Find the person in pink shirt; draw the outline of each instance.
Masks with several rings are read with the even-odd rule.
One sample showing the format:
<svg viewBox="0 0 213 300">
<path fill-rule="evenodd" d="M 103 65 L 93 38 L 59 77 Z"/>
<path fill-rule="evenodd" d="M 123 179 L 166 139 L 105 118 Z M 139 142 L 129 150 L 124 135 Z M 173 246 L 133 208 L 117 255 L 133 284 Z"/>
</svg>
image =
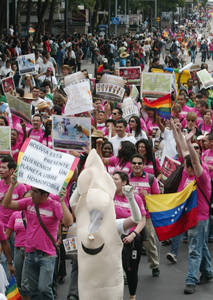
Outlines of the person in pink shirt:
<svg viewBox="0 0 213 300">
<path fill-rule="evenodd" d="M 208 166 L 210 174 L 211 179 L 213 180 L 213 135 L 211 134 L 210 133 L 207 137 L 208 141 L 208 148 L 210 148 L 206 150 L 202 155 L 202 162 L 204 162 Z"/>
<path fill-rule="evenodd" d="M 41 116 L 36 114 L 36 115 L 33 116 L 32 123 L 32 128 L 28 131 L 27 136 L 39 142 L 42 142 L 43 136 L 43 132 L 41 128 L 42 123 L 42 119 Z"/>
<path fill-rule="evenodd" d="M 117 157 L 113 156 L 108 158 L 103 158 L 103 161 L 104 163 L 107 167 L 108 171 L 111 175 L 116 171 L 122 171 L 128 174 L 131 172 L 130 158 L 136 151 L 134 144 L 128 141 L 122 141 L 121 144 L 120 148 L 118 152 L 118 156 Z"/>
<path fill-rule="evenodd" d="M 188 112 L 194 111 L 193 110 L 193 109 L 187 106 L 186 103 L 186 98 L 185 94 L 181 93 L 183 94 L 179 94 L 177 98 L 177 102 L 181 107 L 181 112 L 180 114 L 181 118 L 185 119 Z"/>
<path fill-rule="evenodd" d="M 211 109 L 207 109 L 204 114 L 203 117 L 203 122 L 201 123 L 199 128 L 201 129 L 202 133 L 202 134 L 206 134 L 211 132 L 212 126 L 213 125 L 212 118 L 212 111 Z"/>
<path fill-rule="evenodd" d="M 155 156 L 152 149 L 152 145 L 149 140 L 144 139 L 140 139 L 136 144 L 136 148 L 137 152 L 143 156 L 144 162 L 144 168 L 143 168 L 145 172 L 155 175 L 156 178 L 160 173 L 161 167 L 158 158 L 155 158 Z"/>
<path fill-rule="evenodd" d="M 22 280 L 22 275 L 24 263 L 25 253 L 26 230 L 27 225 L 25 216 L 24 211 L 15 211 L 17 212 L 13 212 L 9 219 L 6 230 L 6 235 L 8 240 L 13 232 L 15 232 L 15 241 L 14 262 L 16 273 L 16 280 L 18 288 L 23 300 L 29 300 L 29 292 L 27 289 L 27 278 L 23 276 L 23 283 Z"/>
<path fill-rule="evenodd" d="M 196 226 L 188 230 L 188 241 L 189 245 L 188 254 L 188 271 L 185 282 L 186 283 L 184 291 L 185 294 L 193 294 L 197 284 L 207 283 L 213 279 L 213 271 L 211 263 L 211 256 L 209 252 L 208 245 L 209 217 L 209 206 L 211 194 L 211 179 L 208 172 L 203 168 L 199 158 L 191 142 L 191 140 L 195 133 L 194 129 L 184 137 L 179 129 L 174 127 L 174 132 L 177 145 L 178 144 L 184 158 L 184 170 L 177 191 L 183 190 L 191 181 L 196 180 L 197 186 L 197 216 L 198 222 Z M 200 279 L 198 276 L 199 272 L 201 274 Z"/>
<path fill-rule="evenodd" d="M 11 274 L 15 274 L 15 269 L 13 265 L 11 253 L 10 247 L 6 237 L 4 228 L 4 224 L 0 222 L 0 244 L 1 246 L 5 256 L 7 260 L 8 268 L 9 269 Z"/>
<path fill-rule="evenodd" d="M 59 222 L 62 221 L 65 226 L 71 226 L 73 219 L 64 201 L 65 196 L 64 192 L 61 196 L 60 203 L 51 199 L 48 192 L 34 187 L 32 189 L 31 197 L 16 201 L 12 201 L 12 195 L 17 183 L 15 174 L 13 174 L 9 188 L 4 198 L 3 203 L 4 207 L 16 210 L 23 210 L 27 221 L 25 249 L 26 253 L 25 258 L 25 270 L 28 280 L 30 295 L 31 298 L 37 300 L 41 300 L 45 299 L 50 300 L 54 299 L 52 288 L 54 268 L 55 267 L 56 251 L 55 247 L 49 237 L 43 229 L 37 216 L 38 211 L 40 215 L 41 221 L 52 236 L 56 243 L 57 237 L 57 233 Z"/>
<path fill-rule="evenodd" d="M 132 172 L 129 177 L 130 184 L 133 185 L 135 192 L 140 195 L 143 201 L 145 207 L 146 207 L 145 196 L 148 194 L 159 194 L 160 192 L 159 186 L 156 178 L 152 175 L 144 171 L 144 161 L 143 156 L 139 154 L 136 154 L 131 157 L 131 164 Z M 147 238 L 143 243 L 143 245 L 146 250 L 148 260 L 150 264 L 150 268 L 152 269 L 152 276 L 157 278 L 160 274 L 159 264 L 159 256 L 155 236 L 155 231 L 151 219 L 147 210 L 146 217 L 146 226 L 145 224 Z"/>
<path fill-rule="evenodd" d="M 148 120 L 147 118 L 146 123 L 147 131 L 149 136 L 152 136 L 152 133 L 153 129 L 159 128 L 156 120 L 156 113 L 152 110 L 150 110 L 146 109 L 146 111 L 148 115 Z"/>
<path fill-rule="evenodd" d="M 3 203 L 3 199 L 10 185 L 11 181 L 11 177 L 14 172 L 16 169 L 16 164 L 10 155 L 4 157 L 1 161 L 0 168 L 0 178 L 1 176 L 0 185 L 0 219 L 3 224 L 4 224 L 5 228 L 7 224 L 10 216 L 13 212 L 11 209 L 4 208 L 2 204 Z M 24 194 L 27 190 L 27 189 L 24 184 L 17 184 L 13 191 L 12 198 L 15 201 L 19 201 L 17 200 L 22 199 Z"/>
<path fill-rule="evenodd" d="M 136 299 L 136 292 L 138 280 L 138 269 L 141 256 L 142 241 L 140 233 L 144 227 L 146 220 L 145 218 L 146 212 L 141 199 L 137 194 L 133 194 L 133 187 L 132 189 L 131 196 L 136 202 L 140 210 L 142 216 L 142 220 L 135 226 L 130 229 L 129 233 L 121 236 L 124 246 L 122 252 L 122 260 L 124 271 L 126 272 L 127 280 L 130 296 L 132 300 Z M 128 175 L 123 172 L 115 172 L 113 176 L 114 181 L 116 186 L 116 190 L 114 200 L 115 207 L 116 219 L 126 219 L 131 216 L 131 211 L 129 202 L 130 201 L 126 198 L 130 196 L 126 194 L 125 190 L 125 186 L 129 187 L 129 182 Z M 133 252 L 135 256 L 132 258 Z"/>
</svg>

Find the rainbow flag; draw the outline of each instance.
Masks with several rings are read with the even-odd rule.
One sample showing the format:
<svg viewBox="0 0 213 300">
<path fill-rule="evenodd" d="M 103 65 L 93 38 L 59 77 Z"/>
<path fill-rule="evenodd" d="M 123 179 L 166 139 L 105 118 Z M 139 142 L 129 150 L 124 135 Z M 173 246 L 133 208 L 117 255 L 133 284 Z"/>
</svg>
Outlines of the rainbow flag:
<svg viewBox="0 0 213 300">
<path fill-rule="evenodd" d="M 197 225 L 197 194 L 195 181 L 189 183 L 183 191 L 175 193 L 169 194 L 148 195 L 145 197 L 148 210 L 159 241 L 167 240 L 182 233 L 186 231 L 190 228 Z"/>
<path fill-rule="evenodd" d="M 8 287 L 7 290 L 6 296 L 8 300 L 20 300 L 22 299 L 18 289 L 17 286 L 16 281 L 14 276 L 12 276 Z"/>
<path fill-rule="evenodd" d="M 147 100 L 149 99 L 143 98 L 145 106 L 154 110 L 155 110 L 158 115 L 163 118 L 169 119 L 171 116 L 171 96 L 172 95 L 168 94 L 164 96 L 152 101 Z"/>
</svg>

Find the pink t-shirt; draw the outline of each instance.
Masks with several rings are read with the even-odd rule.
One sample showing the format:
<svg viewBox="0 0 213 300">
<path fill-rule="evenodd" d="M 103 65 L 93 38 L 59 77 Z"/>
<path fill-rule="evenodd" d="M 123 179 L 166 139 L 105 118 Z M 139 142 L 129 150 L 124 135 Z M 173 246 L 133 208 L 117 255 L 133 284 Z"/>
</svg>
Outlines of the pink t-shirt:
<svg viewBox="0 0 213 300">
<path fill-rule="evenodd" d="M 5 185 L 4 180 L 1 180 L 0 183 L 0 219 L 2 223 L 6 226 L 8 222 L 10 216 L 14 211 L 10 209 L 6 208 L 3 207 L 1 202 L 5 195 L 9 187 L 9 183 L 8 185 Z M 27 190 L 27 189 L 24 184 L 18 184 L 13 191 L 12 195 L 12 199 L 13 201 L 17 200 L 22 199 L 24 194 Z"/>
<path fill-rule="evenodd" d="M 120 161 L 118 157 L 113 156 L 109 158 L 109 166 L 108 164 L 107 169 L 108 173 L 112 175 L 115 171 L 122 171 L 128 174 L 131 172 L 131 166 L 130 162 L 128 162 L 124 165 L 120 165 Z"/>
<path fill-rule="evenodd" d="M 204 162 L 207 166 L 209 165 L 213 167 L 213 151 L 209 149 L 207 149 L 202 155 L 202 162 Z M 210 175 L 210 176 L 213 180 L 213 171 L 211 171 L 210 173 L 209 171 Z"/>
<path fill-rule="evenodd" d="M 51 150 L 53 147 L 52 137 L 49 135 L 47 139 L 47 137 L 42 137 L 42 144 L 49 147 Z"/>
<path fill-rule="evenodd" d="M 148 173 L 144 172 L 143 172 L 142 176 L 137 177 L 132 174 L 130 174 L 129 179 L 130 183 L 134 188 L 135 192 L 140 195 L 143 201 L 145 208 L 146 206 L 145 198 L 141 192 L 142 190 L 146 190 L 148 194 L 160 194 L 160 191 L 157 179 L 154 177 L 153 183 L 151 187 L 149 183 L 149 178 Z M 146 217 L 148 218 L 150 217 L 148 211 L 147 212 Z"/>
<path fill-rule="evenodd" d="M 19 211 L 15 211 L 10 217 L 8 222 L 7 227 L 8 228 L 15 232 L 15 247 L 23 247 L 25 246 L 26 236 L 26 232 L 22 218 L 21 212 Z"/>
<path fill-rule="evenodd" d="M 179 117 L 182 119 L 185 119 L 188 112 L 190 112 L 194 111 L 194 109 L 189 107 L 185 105 L 182 107 L 181 113 L 180 111 Z"/>
<path fill-rule="evenodd" d="M 116 219 L 118 219 L 127 218 L 131 216 L 130 204 L 125 196 L 115 194 L 114 201 L 115 207 Z M 146 214 L 146 213 L 142 200 L 140 196 L 136 194 L 134 194 L 135 199 L 138 205 L 142 216 L 145 216 Z M 133 231 L 136 226 L 134 226 L 134 227 L 130 229 L 130 232 Z"/>
<path fill-rule="evenodd" d="M 212 122 L 211 120 L 210 124 L 205 124 L 205 122 L 202 123 L 201 128 L 202 134 L 206 133 L 210 133 L 211 131 L 212 126 Z"/>
<path fill-rule="evenodd" d="M 207 199 L 210 199 L 211 193 L 211 180 L 209 175 L 207 171 L 203 168 L 203 170 L 202 174 L 198 177 L 193 176 L 189 177 L 187 173 L 185 169 L 184 169 L 182 174 L 182 178 L 177 191 L 178 192 L 182 191 L 187 185 L 195 179 L 196 179 L 197 185 L 197 199 L 198 217 L 198 221 L 207 220 L 209 217 L 209 206 L 206 199 L 204 197 L 202 193 L 203 192 L 206 195 Z"/>
<path fill-rule="evenodd" d="M 20 123 L 20 118 L 14 115 L 12 115 L 12 128 L 16 128 L 14 129 L 18 130 L 19 134 L 18 142 L 21 143 L 23 139 L 23 131 L 22 127 Z M 31 129 L 32 127 L 32 125 L 30 123 L 26 122 L 25 121 L 26 127 L 26 129 L 27 131 Z"/>
<path fill-rule="evenodd" d="M 147 130 L 150 137 L 152 134 L 153 129 L 158 128 L 159 128 L 158 124 L 153 122 L 152 119 L 149 119 L 147 123 L 146 122 Z"/>
<path fill-rule="evenodd" d="M 11 151 L 13 159 L 17 162 L 18 157 L 22 144 L 22 142 L 21 144 L 18 140 L 17 143 L 15 145 L 11 145 Z"/>
<path fill-rule="evenodd" d="M 35 140 L 39 142 L 42 142 L 43 138 L 43 135 L 44 133 L 41 128 L 38 130 L 33 129 L 30 133 L 30 136 L 29 136 L 30 138 Z M 29 134 L 29 130 L 28 133 Z"/>
<path fill-rule="evenodd" d="M 18 201 L 18 210 L 24 210 L 26 216 L 27 222 L 26 237 L 25 252 L 32 252 L 36 250 L 40 250 L 52 256 L 56 256 L 56 251 L 54 246 L 47 235 L 43 230 L 38 220 L 36 213 L 34 204 L 31 197 Z M 53 237 L 56 242 L 57 239 L 57 231 L 59 223 L 63 216 L 62 207 L 61 209 L 61 204 L 55 201 L 48 197 L 48 200 L 43 203 L 39 203 L 39 209 L 42 221 L 50 233 Z"/>
<path fill-rule="evenodd" d="M 6 236 L 4 230 L 4 225 L 1 221 L 0 223 L 0 241 L 5 241 L 6 240 Z"/>
<path fill-rule="evenodd" d="M 144 165 L 144 172 L 146 172 L 154 175 L 154 169 L 153 164 L 154 163 L 150 162 L 149 163 Z M 157 172 L 159 172 L 160 174 L 161 168 L 160 163 L 158 158 L 154 159 L 156 160 L 156 166 Z"/>
</svg>

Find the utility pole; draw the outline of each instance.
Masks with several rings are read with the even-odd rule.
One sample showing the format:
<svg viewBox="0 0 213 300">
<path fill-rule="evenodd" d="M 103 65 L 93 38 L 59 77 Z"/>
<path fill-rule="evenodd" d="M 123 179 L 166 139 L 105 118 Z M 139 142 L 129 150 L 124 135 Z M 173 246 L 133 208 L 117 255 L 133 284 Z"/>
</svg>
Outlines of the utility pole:
<svg viewBox="0 0 213 300">
<path fill-rule="evenodd" d="M 65 4 L 64 15 L 64 26 L 65 34 L 65 38 L 67 38 L 68 32 L 68 0 L 65 0 Z"/>
<path fill-rule="evenodd" d="M 117 0 L 115 0 L 115 18 L 117 18 Z M 117 36 L 117 22 L 115 25 L 115 36 Z"/>
</svg>

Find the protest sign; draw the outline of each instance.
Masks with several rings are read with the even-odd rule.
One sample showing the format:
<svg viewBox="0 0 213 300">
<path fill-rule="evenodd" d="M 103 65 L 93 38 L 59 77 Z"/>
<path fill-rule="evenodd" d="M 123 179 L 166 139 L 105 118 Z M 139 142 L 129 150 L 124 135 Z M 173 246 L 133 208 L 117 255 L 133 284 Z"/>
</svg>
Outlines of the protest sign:
<svg viewBox="0 0 213 300">
<path fill-rule="evenodd" d="M 73 223 L 73 225 L 69 227 L 68 231 L 66 235 L 66 239 L 63 239 L 63 242 L 66 254 L 77 253 L 78 246 L 77 243 L 77 234 L 76 229 L 77 231 L 76 223 Z"/>
<path fill-rule="evenodd" d="M 31 123 L 31 104 L 26 103 L 19 99 L 15 96 L 12 95 L 8 93 L 5 94 L 7 101 L 7 102 L 10 108 L 11 113 L 19 117 L 25 121 Z"/>
<path fill-rule="evenodd" d="M 165 156 L 161 169 L 161 175 L 162 173 L 161 181 L 164 182 L 177 168 L 181 163 L 178 161 L 168 156 Z"/>
<path fill-rule="evenodd" d="M 90 81 L 88 80 L 81 80 L 83 81 L 74 84 L 70 84 L 65 87 L 64 90 L 67 94 L 68 98 L 65 108 L 65 115 L 72 115 L 84 112 L 93 110 L 92 93 L 91 95 L 90 85 Z"/>
<path fill-rule="evenodd" d="M 172 74 L 160 73 L 141 73 L 141 89 L 142 97 L 158 98 L 160 97 L 171 93 L 171 91 L 173 76 Z"/>
<path fill-rule="evenodd" d="M 119 74 L 122 78 L 126 80 L 128 84 L 131 84 L 140 85 L 140 81 L 141 67 L 139 66 L 134 66 L 130 67 L 120 67 L 119 70 Z"/>
<path fill-rule="evenodd" d="M 32 139 L 27 138 L 24 143 L 20 151 L 18 158 L 18 182 L 30 185 L 37 188 L 44 190 L 57 196 L 60 193 L 62 186 L 66 186 L 69 182 L 71 178 L 78 163 L 79 159 L 71 155 L 53 150 Z"/>
<path fill-rule="evenodd" d="M 3 78 L 2 81 L 2 88 L 4 93 L 6 93 L 13 92 L 15 89 L 14 80 L 13 82 L 13 77 L 5 77 L 7 78 Z"/>
<path fill-rule="evenodd" d="M 65 86 L 67 86 L 71 84 L 76 84 L 82 81 L 83 80 L 87 79 L 86 78 L 83 72 L 80 71 L 66 76 L 64 78 L 64 82 Z"/>
<path fill-rule="evenodd" d="M 213 79 L 209 73 L 206 69 L 204 69 L 202 70 L 198 72 L 197 71 L 197 76 L 205 89 L 209 88 L 209 87 L 213 86 Z"/>
<path fill-rule="evenodd" d="M 124 96 L 125 90 L 124 88 L 114 84 L 110 83 L 97 83 L 96 86 L 96 95 L 100 97 L 100 98 L 105 100 L 116 101 L 121 102 L 122 101 Z"/>
<path fill-rule="evenodd" d="M 122 113 L 123 111 L 122 117 L 128 122 L 131 116 L 134 115 L 139 116 L 139 110 L 135 101 L 130 97 L 127 98 L 126 97 L 121 105 Z"/>
<path fill-rule="evenodd" d="M 34 73 L 35 71 L 35 54 L 33 53 L 29 54 L 20 56 L 17 57 L 18 66 L 19 70 L 19 74 L 22 75 L 26 74 L 27 73 Z"/>
<path fill-rule="evenodd" d="M 91 119 L 83 117 L 68 117 L 56 115 L 53 115 L 52 128 L 53 148 L 58 149 L 67 149 L 79 151 L 81 152 L 84 151 L 84 148 L 90 146 L 91 142 Z"/>
<path fill-rule="evenodd" d="M 8 126 L 0 126 L 0 155 L 12 154 L 11 153 L 11 128 Z"/>
</svg>

